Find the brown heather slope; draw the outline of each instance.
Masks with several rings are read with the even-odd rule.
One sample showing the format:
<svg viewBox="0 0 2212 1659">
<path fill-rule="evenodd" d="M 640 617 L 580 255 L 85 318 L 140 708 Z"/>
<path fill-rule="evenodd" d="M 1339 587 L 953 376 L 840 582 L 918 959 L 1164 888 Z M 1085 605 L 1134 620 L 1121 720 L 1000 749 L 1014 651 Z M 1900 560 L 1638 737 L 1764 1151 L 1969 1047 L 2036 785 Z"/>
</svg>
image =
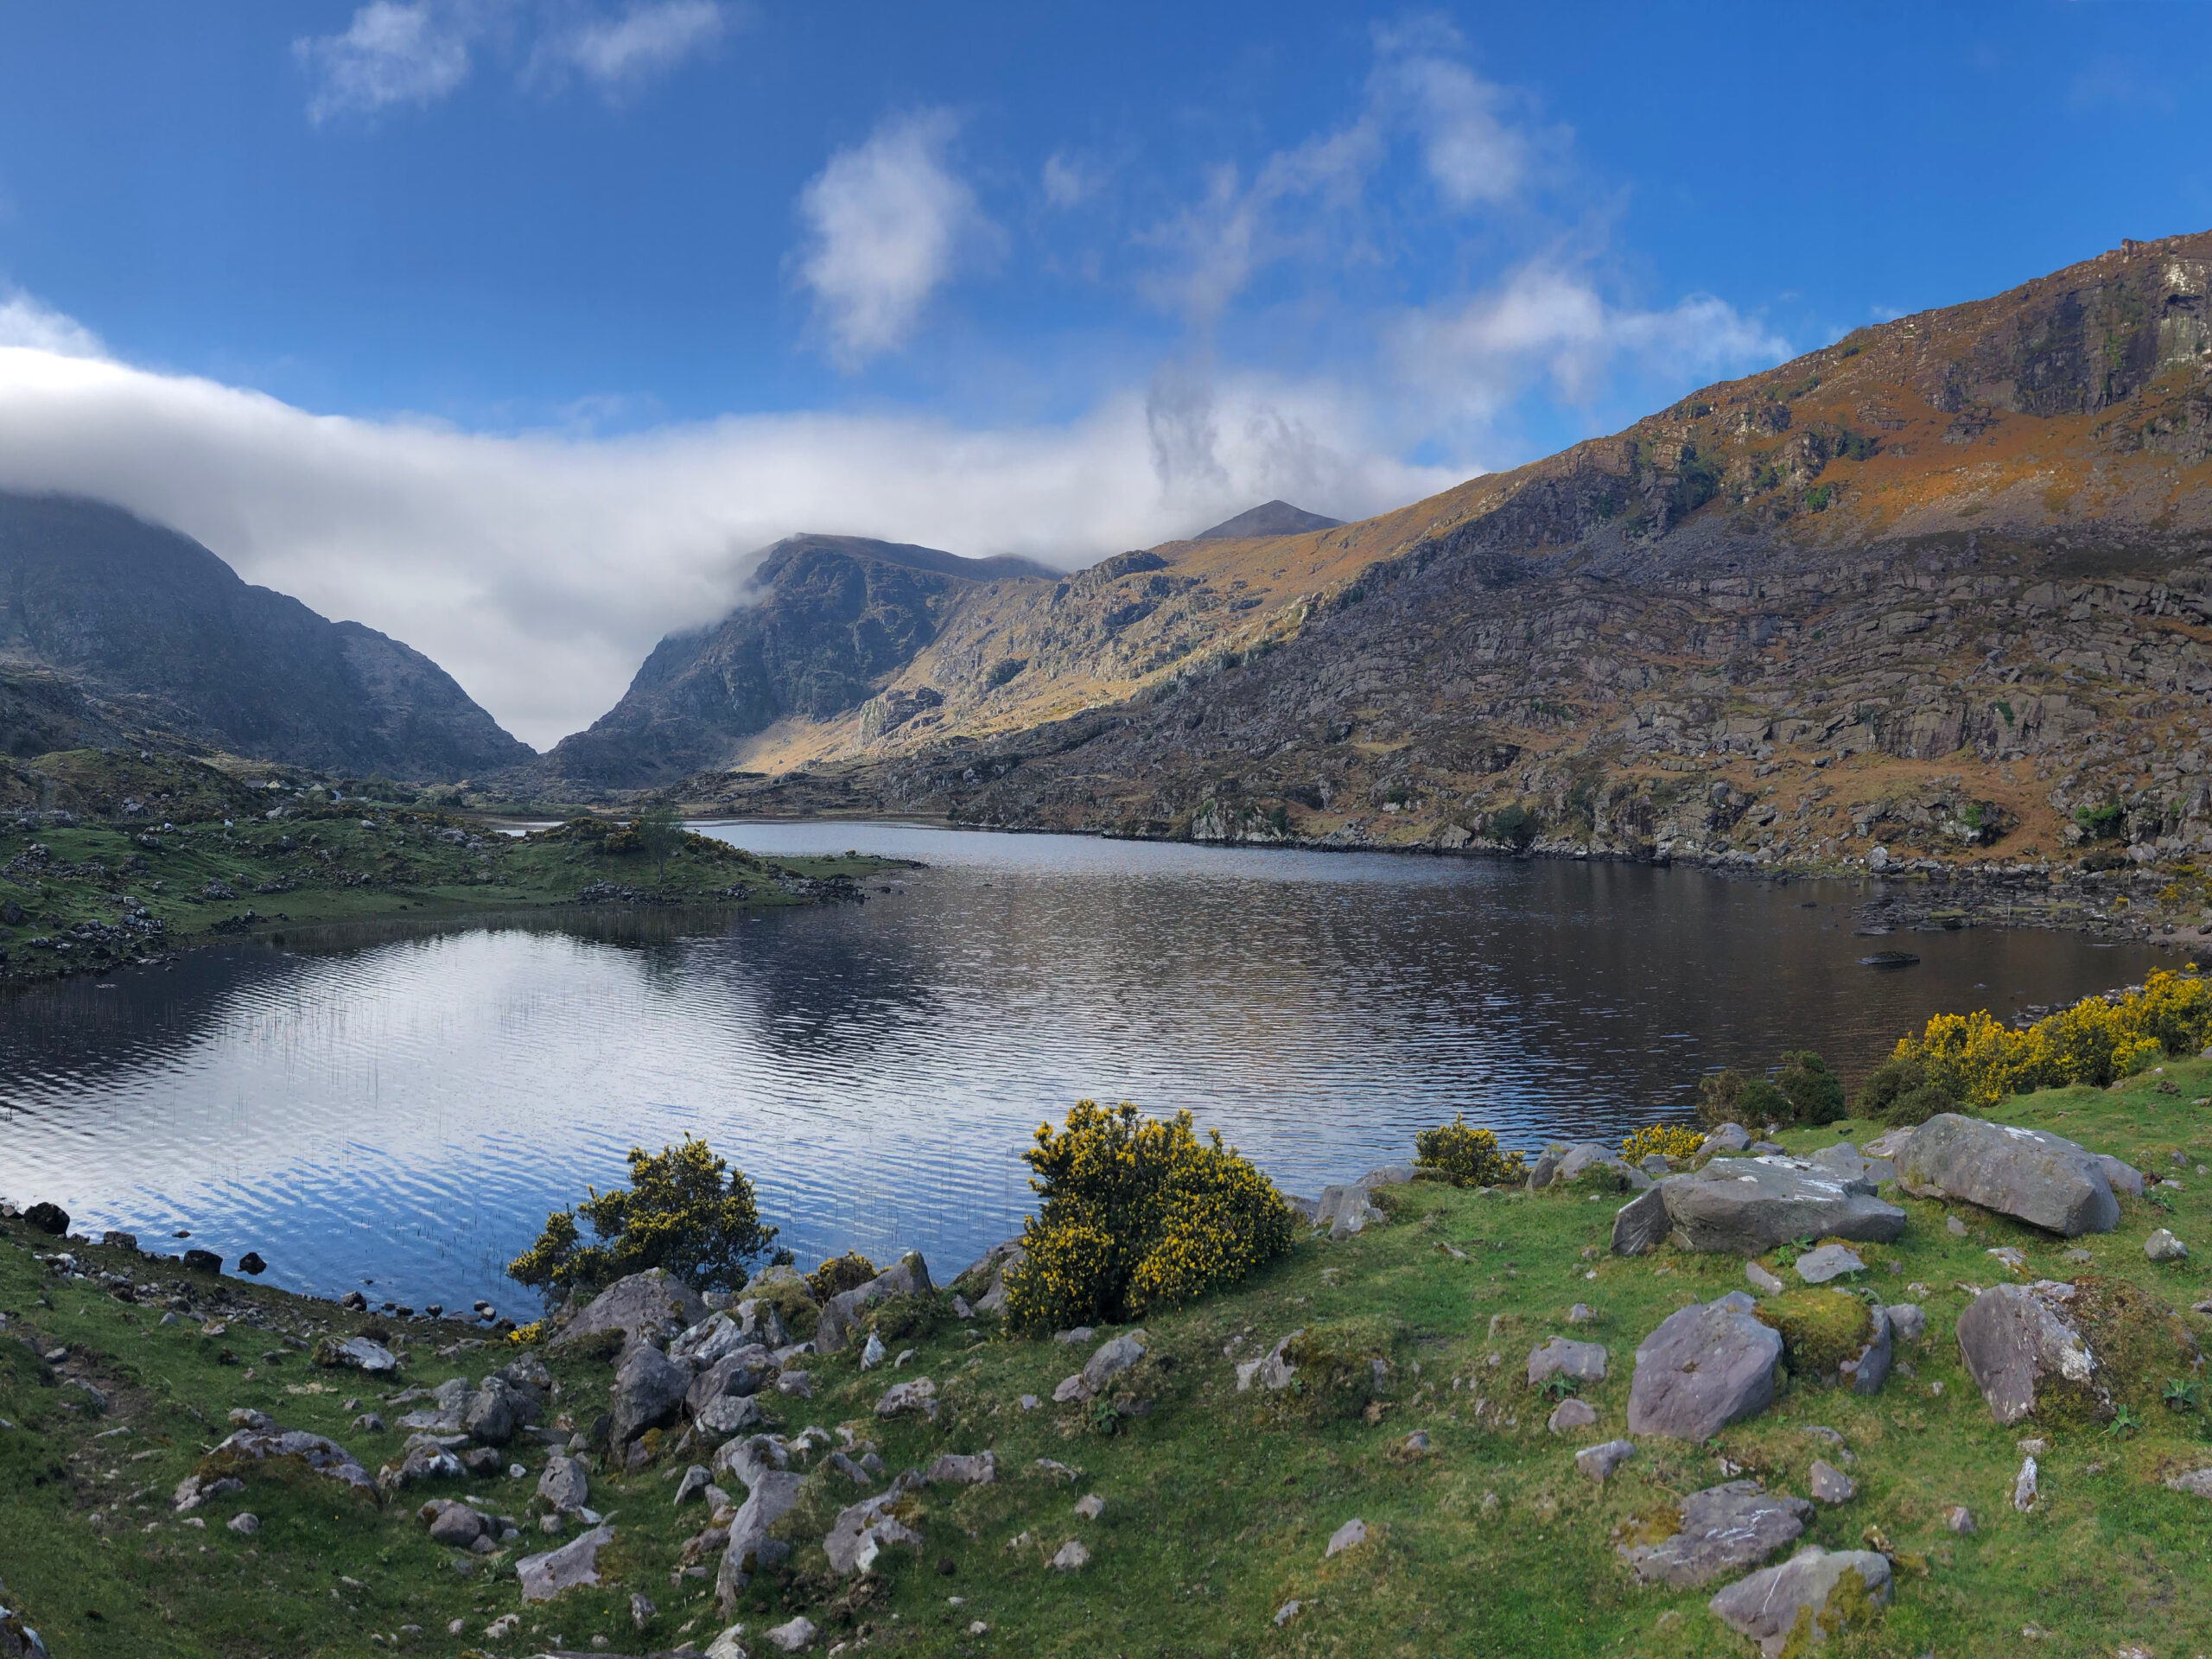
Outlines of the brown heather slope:
<svg viewBox="0 0 2212 1659">
<path fill-rule="evenodd" d="M 1872 327 L 1773 371 L 1707 389 L 1618 434 L 1358 524 L 1300 535 L 1171 543 L 1066 577 L 970 588 L 868 703 L 826 720 L 790 716 L 744 743 L 732 764 L 760 778 L 702 772 L 677 791 L 695 805 L 738 812 L 898 811 L 978 823 L 1210 839 L 1458 849 L 1516 836 L 1554 853 L 1828 868 L 1907 861 L 1955 868 L 2141 867 L 2186 921 L 2203 898 L 2189 861 L 2212 846 L 2205 709 L 2212 659 L 2212 233 L 2133 244 L 1996 297 Z"/>
</svg>

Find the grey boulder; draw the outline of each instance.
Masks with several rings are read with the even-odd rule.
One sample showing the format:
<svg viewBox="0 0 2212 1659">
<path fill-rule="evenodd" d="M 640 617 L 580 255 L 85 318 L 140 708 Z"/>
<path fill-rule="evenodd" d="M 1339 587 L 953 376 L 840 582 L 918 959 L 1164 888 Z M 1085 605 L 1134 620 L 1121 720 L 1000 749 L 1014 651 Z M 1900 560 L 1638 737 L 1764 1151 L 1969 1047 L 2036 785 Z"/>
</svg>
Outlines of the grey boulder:
<svg viewBox="0 0 2212 1659">
<path fill-rule="evenodd" d="M 1853 1392 L 1864 1395 L 1879 1391 L 1893 1364 L 1892 1329 L 1887 1309 L 1878 1306 L 1872 1310 L 1873 1328 L 1868 1340 L 1856 1355 L 1842 1362 L 1840 1367 L 1840 1380 L 1851 1387 Z"/>
<path fill-rule="evenodd" d="M 1637 1349 L 1627 1414 L 1630 1433 L 1656 1433 L 1690 1441 L 1701 1441 L 1727 1425 L 1757 1414 L 1772 1402 L 1775 1368 L 1783 1353 L 1779 1333 L 1752 1317 L 1753 1300 L 1747 1293 L 1733 1292 L 1711 1303 L 1692 1305 L 1667 1318 Z"/>
<path fill-rule="evenodd" d="M 1122 1334 L 1100 1345 L 1085 1363 L 1081 1372 L 1087 1397 L 1102 1392 L 1111 1381 L 1135 1365 L 1146 1351 L 1147 1333 L 1142 1329 Z"/>
<path fill-rule="evenodd" d="M 2071 1141 L 2044 1131 L 1991 1122 L 1955 1114 L 1942 1114 L 1920 1125 L 1897 1157 L 1899 1185 L 1916 1197 L 1963 1200 L 2012 1217 L 2064 1237 L 2112 1230 L 2119 1220 L 2119 1208 L 2107 1173 L 2099 1158 Z"/>
<path fill-rule="evenodd" d="M 1777 1659 L 1786 1648 L 1806 1646 L 1843 1630 L 1853 1611 L 1885 1607 L 1890 1599 L 1892 1574 L 1887 1557 L 1873 1551 L 1826 1551 L 1808 1546 L 1785 1563 L 1754 1573 L 1716 1594 L 1707 1605 L 1717 1618 L 1758 1643 L 1766 1659 Z"/>
<path fill-rule="evenodd" d="M 610 1391 L 608 1444 L 618 1448 L 648 1429 L 666 1424 L 676 1415 L 693 1380 L 690 1372 L 648 1343 L 635 1344 L 623 1361 Z"/>
<path fill-rule="evenodd" d="M 620 1331 L 628 1342 L 674 1338 L 706 1319 L 709 1311 L 704 1302 L 689 1286 L 664 1269 L 654 1268 L 616 1281 L 563 1327 L 548 1345 L 560 1349 L 605 1331 Z"/>
<path fill-rule="evenodd" d="M 1385 1211 L 1372 1203 L 1370 1194 L 1377 1187 L 1411 1182 L 1414 1172 L 1411 1165 L 1389 1165 L 1370 1171 L 1353 1183 L 1325 1186 L 1313 1205 L 1308 1217 L 1315 1227 L 1325 1230 L 1333 1241 L 1359 1234 L 1368 1224 L 1386 1220 Z"/>
<path fill-rule="evenodd" d="M 976 1312 L 999 1314 L 1004 1311 L 1007 1296 L 1007 1275 L 1026 1262 L 1026 1249 L 1019 1238 L 996 1244 L 963 1273 L 954 1283 L 966 1285 Z"/>
<path fill-rule="evenodd" d="M 1623 1255 L 1639 1255 L 1649 1252 L 1668 1238 L 1673 1229 L 1662 1183 L 1643 1191 L 1617 1211 L 1611 1242 L 1612 1253 Z"/>
<path fill-rule="evenodd" d="M 763 1467 L 752 1465 L 748 1496 L 732 1520 L 716 1581 L 717 1601 L 724 1618 L 734 1615 L 737 1599 L 766 1556 L 779 1555 L 779 1548 L 768 1538 L 769 1529 L 798 1503 L 804 1477 L 795 1471 Z"/>
<path fill-rule="evenodd" d="M 1896 1168 L 1892 1160 L 1868 1155 L 1848 1142 L 1840 1142 L 1812 1152 L 1807 1161 L 1832 1174 L 1848 1179 L 1864 1180 L 1875 1185 L 1895 1179 Z"/>
<path fill-rule="evenodd" d="M 312 1356 L 314 1363 L 326 1367 L 354 1369 L 376 1376 L 397 1373 L 400 1363 L 397 1355 L 378 1342 L 361 1335 L 339 1340 L 327 1338 L 315 1346 Z"/>
<path fill-rule="evenodd" d="M 505 1446 L 524 1425 L 527 1414 L 525 1399 L 497 1373 L 486 1377 L 479 1389 L 469 1398 L 462 1415 L 462 1428 L 481 1445 Z"/>
<path fill-rule="evenodd" d="M 1825 1283 L 1847 1273 L 1864 1271 L 1866 1262 L 1855 1253 L 1842 1244 L 1825 1244 L 1804 1253 L 1794 1263 L 1794 1271 L 1805 1284 L 1815 1286 Z"/>
<path fill-rule="evenodd" d="M 550 1459 L 537 1484 L 536 1493 L 557 1513 L 572 1513 L 583 1508 L 588 1497 L 588 1475 L 580 1459 L 557 1454 Z"/>
<path fill-rule="evenodd" d="M 2093 1154 L 2115 1193 L 2138 1198 L 2144 1196 L 2146 1185 L 2141 1172 L 2120 1160 L 2106 1154 Z"/>
<path fill-rule="evenodd" d="M 597 1559 L 598 1552 L 613 1540 L 615 1533 L 611 1526 L 601 1524 L 551 1551 L 518 1560 L 516 1567 L 523 1599 L 525 1603 L 550 1600 L 569 1588 L 599 1585 Z"/>
<path fill-rule="evenodd" d="M 1808 1501 L 1787 1494 L 1764 1492 L 1756 1481 L 1741 1480 L 1692 1493 L 1681 1502 L 1680 1530 L 1655 1544 L 1617 1547 L 1640 1581 L 1681 1589 L 1700 1586 L 1724 1573 L 1754 1566 L 1800 1536 L 1814 1507 Z"/>
<path fill-rule="evenodd" d="M 719 1355 L 690 1381 L 686 1390 L 686 1403 L 695 1417 L 703 1413 L 711 1402 L 727 1395 L 750 1395 L 759 1391 L 771 1382 L 779 1370 L 770 1350 L 761 1344 L 751 1343 Z"/>
<path fill-rule="evenodd" d="M 1700 1154 L 1708 1156 L 1727 1154 L 1739 1154 L 1746 1150 L 1751 1142 L 1750 1134 L 1742 1125 L 1731 1122 L 1719 1125 L 1706 1135 L 1700 1148 Z"/>
<path fill-rule="evenodd" d="M 1757 1255 L 1788 1241 L 1806 1236 L 1832 1236 L 1859 1242 L 1892 1243 L 1904 1230 L 1905 1212 L 1875 1198 L 1871 1181 L 1837 1175 L 1786 1155 L 1715 1160 L 1695 1172 L 1669 1178 L 1658 1185 L 1674 1239 L 1681 1247 L 1694 1251 Z"/>
<path fill-rule="evenodd" d="M 1576 1342 L 1554 1336 L 1530 1353 L 1526 1368 L 1529 1387 L 1540 1387 L 1553 1376 L 1564 1376 L 1578 1382 L 1603 1382 L 1607 1373 L 1608 1352 L 1603 1344 Z"/>
<path fill-rule="evenodd" d="M 925 1294 L 934 1288 L 923 1257 L 917 1252 L 910 1252 L 893 1266 L 866 1284 L 834 1296 L 823 1306 L 814 1339 L 816 1351 L 824 1354 L 837 1352 L 851 1339 L 861 1309 L 894 1294 Z"/>
<path fill-rule="evenodd" d="M 709 1402 L 698 1413 L 696 1420 L 699 1427 L 711 1435 L 737 1435 L 761 1423 L 764 1418 L 755 1395 L 722 1395 Z"/>
<path fill-rule="evenodd" d="M 1642 1170 L 1628 1163 L 1613 1147 L 1602 1142 L 1586 1141 L 1547 1147 L 1540 1156 L 1528 1182 L 1532 1191 L 1553 1185 L 1565 1185 L 1595 1169 L 1607 1170 L 1629 1186 L 1640 1190 L 1651 1186 L 1651 1178 Z"/>
<path fill-rule="evenodd" d="M 1974 1298 L 1956 1320 L 1955 1333 L 1963 1362 L 1984 1396 L 1998 1425 L 2009 1427 L 2032 1414 L 2041 1396 L 2054 1388 L 2072 1388 L 2099 1398 L 2094 1358 L 2083 1338 L 2064 1313 L 2075 1293 L 2072 1286 L 2044 1280 L 2030 1286 L 1999 1285 Z"/>
</svg>

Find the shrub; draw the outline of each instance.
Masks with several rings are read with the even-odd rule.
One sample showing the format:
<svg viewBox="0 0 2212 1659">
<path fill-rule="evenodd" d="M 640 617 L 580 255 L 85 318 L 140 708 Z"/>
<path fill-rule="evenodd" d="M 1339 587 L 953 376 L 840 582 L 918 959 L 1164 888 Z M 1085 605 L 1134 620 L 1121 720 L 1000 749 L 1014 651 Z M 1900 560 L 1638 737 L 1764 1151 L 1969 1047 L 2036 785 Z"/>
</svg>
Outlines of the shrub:
<svg viewBox="0 0 2212 1659">
<path fill-rule="evenodd" d="M 1785 1052 L 1773 1081 L 1789 1104 L 1788 1122 L 1817 1127 L 1834 1122 L 1847 1116 L 1845 1095 L 1840 1081 L 1827 1069 L 1821 1057 L 1811 1050 Z"/>
<path fill-rule="evenodd" d="M 752 1185 L 741 1171 L 731 1170 L 703 1141 L 688 1135 L 682 1143 L 653 1154 L 634 1147 L 628 1155 L 631 1187 L 591 1195 L 574 1209 L 551 1212 L 538 1242 L 507 1265 L 510 1277 L 549 1292 L 596 1288 L 623 1276 L 659 1267 L 700 1290 L 734 1287 L 747 1278 L 747 1263 L 767 1249 L 777 1230 L 761 1225 Z M 578 1224 L 579 1212 L 592 1230 L 596 1243 L 583 1243 Z"/>
<path fill-rule="evenodd" d="M 1452 1123 L 1415 1134 L 1416 1167 L 1459 1188 L 1516 1184 L 1527 1179 L 1521 1152 L 1501 1153 L 1493 1130 L 1466 1127 L 1462 1116 L 1457 1113 Z"/>
<path fill-rule="evenodd" d="M 824 1260 L 814 1272 L 805 1276 L 808 1286 L 817 1301 L 825 1303 L 833 1296 L 870 1282 L 880 1271 L 868 1258 L 856 1251 L 849 1251 L 842 1255 Z"/>
<path fill-rule="evenodd" d="M 1624 1160 L 1634 1164 L 1656 1152 L 1669 1158 L 1690 1158 L 1702 1149 L 1704 1136 L 1693 1128 L 1675 1124 L 1651 1124 L 1637 1129 L 1624 1140 L 1621 1150 Z"/>
<path fill-rule="evenodd" d="M 1538 820 L 1523 806 L 1516 802 L 1499 809 L 1490 816 L 1486 827 L 1488 838 L 1509 843 L 1518 850 L 1525 850 L 1535 840 L 1539 830 Z"/>
<path fill-rule="evenodd" d="M 1289 1252 L 1293 1237 L 1292 1215 L 1273 1183 L 1213 1132 L 1201 1141 L 1186 1110 L 1166 1121 L 1142 1117 L 1132 1103 L 1106 1109 L 1088 1100 L 1077 1102 L 1059 1130 L 1042 1124 L 1024 1159 L 1033 1168 L 1032 1187 L 1042 1197 L 1039 1214 L 1024 1221 L 1024 1262 L 1006 1277 L 1008 1326 L 1027 1331 L 1128 1321 L 1153 1308 L 1176 1306 L 1214 1287 L 1238 1282 L 1260 1266 Z"/>
<path fill-rule="evenodd" d="M 1713 1128 L 1732 1122 L 1756 1133 L 1766 1124 L 1786 1120 L 1791 1111 L 1788 1098 L 1764 1077 L 1748 1077 L 1731 1068 L 1702 1077 L 1699 1084 L 1698 1112 L 1700 1121 Z"/>
<path fill-rule="evenodd" d="M 1855 1109 L 1859 1116 L 1897 1127 L 1914 1127 L 1939 1114 L 1961 1111 L 1963 1103 L 1930 1077 L 1928 1065 L 1922 1056 L 1892 1057 L 1870 1073 L 1858 1096 Z"/>
</svg>

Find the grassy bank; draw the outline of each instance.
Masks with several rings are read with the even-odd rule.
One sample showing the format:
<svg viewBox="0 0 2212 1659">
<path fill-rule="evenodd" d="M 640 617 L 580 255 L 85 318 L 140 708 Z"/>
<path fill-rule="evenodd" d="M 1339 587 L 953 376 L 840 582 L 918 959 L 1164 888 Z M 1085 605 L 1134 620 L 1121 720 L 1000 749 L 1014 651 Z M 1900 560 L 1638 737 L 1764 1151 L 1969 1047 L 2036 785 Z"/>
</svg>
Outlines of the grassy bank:
<svg viewBox="0 0 2212 1659">
<path fill-rule="evenodd" d="M 253 788 L 198 761 L 94 754 L 77 759 L 72 801 L 118 816 L 0 818 L 0 984 L 102 969 L 218 938 L 346 924 L 447 918 L 587 904 L 678 906 L 798 904 L 853 894 L 857 882 L 890 862 L 867 857 L 761 859 L 714 839 L 668 830 L 661 841 L 618 822 L 582 817 L 524 836 L 508 835 L 480 818 L 429 807 L 340 798 L 308 779 Z"/>
<path fill-rule="evenodd" d="M 2210 1065 L 2191 1060 L 2107 1091 L 2068 1088 L 2006 1101 L 1993 1116 L 2051 1129 L 2180 1181 L 2126 1201 L 2116 1232 L 2066 1242 L 1989 1213 L 1885 1192 L 1910 1214 L 1896 1246 L 1859 1246 L 1876 1294 L 1925 1306 L 1929 1330 L 1875 1396 L 1793 1380 L 1769 1411 L 1700 1446 L 1651 1439 L 1602 1487 L 1575 1471 L 1576 1448 L 1622 1433 L 1634 1347 L 1673 1308 L 1745 1285 L 1734 1257 L 1605 1253 L 1617 1198 L 1577 1192 L 1485 1195 L 1421 1184 L 1387 1191 L 1393 1222 L 1337 1243 L 1311 1239 L 1246 1287 L 1149 1322 L 1141 1417 L 1049 1402 L 1090 1349 L 1012 1338 L 925 1307 L 890 1345 L 915 1357 L 862 1374 L 856 1351 L 812 1360 L 813 1398 L 763 1398 L 783 1432 L 848 1425 L 896 1471 L 945 1452 L 996 1452 L 996 1483 L 919 1491 L 920 1548 L 891 1548 L 868 1577 L 834 1579 L 818 1548 L 831 1513 L 871 1492 L 830 1474 L 782 1529 L 800 1545 L 785 1571 L 755 1580 L 738 1611 L 756 1656 L 764 1628 L 802 1611 L 834 1642 L 911 1655 L 1745 1655 L 1753 1650 L 1706 1612 L 1712 1591 L 1638 1588 L 1611 1543 L 1736 1465 L 1802 1496 L 1811 1460 L 1848 1448 L 1857 1497 L 1814 1516 L 1805 1541 L 1892 1553 L 1897 1598 L 1877 1627 L 1831 1643 L 1835 1655 L 2194 1652 L 2206 1634 L 2212 1506 L 2160 1483 L 2212 1460 L 2206 1408 L 2163 1405 L 2164 1382 L 2196 1378 L 2181 1346 L 2152 1344 L 2126 1424 L 1994 1426 L 1951 1337 L 1967 1292 L 2016 1276 L 1987 1251 L 2018 1246 L 2029 1278 L 2108 1274 L 2162 1300 L 2201 1336 L 2199 1267 L 2150 1263 L 2142 1243 L 2159 1225 L 2208 1249 Z M 547 1548 L 529 1502 L 545 1450 L 512 1446 L 528 1478 L 473 1477 L 432 1489 L 518 1518 L 524 1536 L 488 1558 L 434 1546 L 411 1515 L 425 1491 L 381 1508 L 311 1478 L 258 1477 L 188 1526 L 168 1498 L 240 1408 L 337 1438 L 373 1470 L 404 1438 L 349 1427 L 400 1385 L 314 1368 L 298 1347 L 328 1332 L 387 1327 L 404 1346 L 408 1385 L 483 1375 L 514 1351 L 452 1322 L 393 1322 L 95 1247 L 78 1249 L 79 1271 L 124 1273 L 136 1301 L 34 1261 L 54 1243 L 9 1221 L 0 1247 L 1 1384 L 0 1578 L 55 1655 L 531 1654 L 555 1644 L 629 1654 L 707 1643 L 719 1629 L 709 1579 L 670 1578 L 705 1508 L 673 1505 L 678 1455 L 625 1477 L 594 1471 L 589 1503 L 614 1522 L 602 1586 L 525 1608 L 512 1568 L 519 1553 Z M 1303 1327 L 1338 1345 L 1361 1378 L 1370 1351 L 1389 1357 L 1384 1383 L 1292 1400 L 1236 1392 L 1233 1367 Z M 1597 1426 L 1556 1439 L 1522 1375 L 1529 1351 L 1554 1333 L 1606 1344 L 1609 1377 L 1585 1389 Z M 550 1354 L 556 1415 L 581 1426 L 607 1407 L 607 1360 Z M 935 1421 L 873 1414 L 887 1385 L 923 1375 L 939 1389 Z M 2042 1503 L 2023 1516 L 2006 1501 L 2025 1436 L 2044 1437 Z M 1785 1137 L 1797 1152 L 1872 1132 L 1849 1123 Z M 1357 1516 L 1370 1541 L 1324 1561 L 1329 1535 Z M 159 1321 L 174 1295 L 227 1328 Z M 1072 1537 L 1091 1551 L 1077 1573 L 1046 1564 Z M 1969 1506 L 1978 1530 L 1961 1536 L 1942 1524 L 1950 1505 Z M 632 1625 L 632 1592 L 657 1605 L 642 1632 Z M 260 1519 L 251 1536 L 225 1528 L 238 1510 Z M 486 1628 L 513 1611 L 520 1627 L 493 1639 Z M 1105 1504 L 1095 1521 L 1073 1508 L 1094 1492 Z"/>
</svg>

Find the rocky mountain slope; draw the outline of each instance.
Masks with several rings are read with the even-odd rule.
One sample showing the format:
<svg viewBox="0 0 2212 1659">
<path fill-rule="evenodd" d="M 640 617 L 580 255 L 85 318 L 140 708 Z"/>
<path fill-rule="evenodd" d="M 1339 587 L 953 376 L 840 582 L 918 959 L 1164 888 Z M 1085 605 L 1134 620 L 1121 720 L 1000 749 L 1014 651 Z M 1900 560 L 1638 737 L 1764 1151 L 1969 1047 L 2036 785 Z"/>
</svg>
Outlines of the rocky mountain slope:
<svg viewBox="0 0 2212 1659">
<path fill-rule="evenodd" d="M 1112 559 L 1069 578 L 966 591 L 876 700 L 931 699 L 930 722 L 786 718 L 733 759 L 766 779 L 701 775 L 683 792 L 733 810 L 899 810 L 969 821 L 1209 839 L 1450 848 L 1483 845 L 1823 868 L 2052 860 L 2180 866 L 2212 842 L 2205 705 L 2212 664 L 2212 234 L 2132 244 L 1999 296 L 1872 327 L 1772 371 L 1708 388 L 1620 433 L 1357 524 L 1267 538 L 1192 540 Z"/>
<path fill-rule="evenodd" d="M 290 597 L 246 583 L 204 545 L 111 506 L 69 497 L 0 493 L 0 750 L 20 756 L 114 743 L 211 748 L 341 772 L 449 780 L 513 766 L 532 756 L 434 663 L 404 645 L 355 622 L 331 622 Z"/>
</svg>

